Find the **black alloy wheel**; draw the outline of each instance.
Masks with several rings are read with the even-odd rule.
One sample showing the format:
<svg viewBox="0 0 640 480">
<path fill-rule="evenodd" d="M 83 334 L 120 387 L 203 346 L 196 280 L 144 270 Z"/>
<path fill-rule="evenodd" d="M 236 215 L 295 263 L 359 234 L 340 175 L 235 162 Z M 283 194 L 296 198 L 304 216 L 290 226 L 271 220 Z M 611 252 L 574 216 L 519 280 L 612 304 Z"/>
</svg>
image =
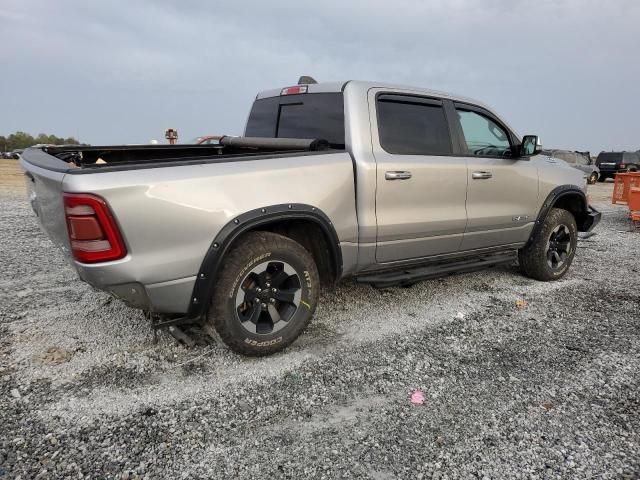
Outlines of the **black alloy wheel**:
<svg viewBox="0 0 640 480">
<path fill-rule="evenodd" d="M 259 264 L 248 273 L 242 281 L 236 295 L 236 308 L 237 318 L 245 329 L 254 334 L 270 334 L 278 331 L 286 326 L 300 306 L 301 296 L 301 283 L 300 276 L 290 264 L 280 261 L 270 261 Z"/>
<path fill-rule="evenodd" d="M 551 269 L 556 270 L 562 269 L 571 252 L 571 235 L 568 226 L 562 224 L 555 227 L 550 236 L 548 242 L 546 255 L 547 259 L 547 263 Z"/>
</svg>

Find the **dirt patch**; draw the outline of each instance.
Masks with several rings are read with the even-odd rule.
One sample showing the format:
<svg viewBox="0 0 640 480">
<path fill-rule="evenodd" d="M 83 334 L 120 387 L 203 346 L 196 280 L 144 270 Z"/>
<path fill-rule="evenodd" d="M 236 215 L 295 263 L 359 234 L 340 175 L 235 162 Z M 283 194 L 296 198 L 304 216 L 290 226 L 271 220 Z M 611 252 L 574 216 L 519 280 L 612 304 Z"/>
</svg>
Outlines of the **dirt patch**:
<svg viewBox="0 0 640 480">
<path fill-rule="evenodd" d="M 0 159 L 0 191 L 4 191 L 21 192 L 25 190 L 24 176 L 22 171 L 19 166 L 19 161 L 12 159 Z"/>
<path fill-rule="evenodd" d="M 49 347 L 44 353 L 40 354 L 34 356 L 34 360 L 38 363 L 46 365 L 56 365 L 62 363 L 70 361 L 74 353 L 74 352 L 64 348 L 56 347 Z"/>
</svg>

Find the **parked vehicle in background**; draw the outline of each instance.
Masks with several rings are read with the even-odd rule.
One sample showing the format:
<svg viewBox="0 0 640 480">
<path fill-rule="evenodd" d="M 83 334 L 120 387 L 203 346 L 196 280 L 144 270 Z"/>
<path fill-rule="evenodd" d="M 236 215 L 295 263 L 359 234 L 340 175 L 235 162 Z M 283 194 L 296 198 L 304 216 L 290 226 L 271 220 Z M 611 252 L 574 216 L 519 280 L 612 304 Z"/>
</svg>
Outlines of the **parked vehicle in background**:
<svg viewBox="0 0 640 480">
<path fill-rule="evenodd" d="M 600 170 L 600 176 L 599 181 L 603 182 L 608 178 L 613 178 L 616 173 L 625 172 L 635 172 L 640 170 L 640 153 L 636 152 L 631 152 L 623 151 L 621 152 L 602 152 L 597 156 L 596 164 Z"/>
<path fill-rule="evenodd" d="M 600 214 L 588 205 L 583 173 L 543 155 L 536 135 L 519 137 L 494 111 L 475 100 L 418 88 L 359 81 L 303 84 L 303 77 L 297 85 L 265 91 L 256 96 L 243 137 L 221 137 L 216 145 L 181 145 L 88 147 L 74 146 L 28 149 L 21 161 L 29 186 L 29 200 L 47 234 L 69 256 L 82 279 L 149 313 L 166 327 L 192 323 L 214 328 L 229 347 L 246 355 L 263 355 L 279 351 L 294 341 L 307 326 L 319 300 L 320 287 L 349 277 L 377 287 L 406 286 L 428 278 L 518 261 L 524 274 L 540 281 L 557 280 L 566 274 L 575 255 L 578 231 L 589 231 L 600 221 Z"/>
<path fill-rule="evenodd" d="M 590 155 L 590 152 L 572 151 L 566 150 L 553 149 L 551 150 L 545 150 L 541 153 L 564 161 L 573 167 L 583 171 L 586 175 L 587 181 L 590 185 L 596 183 L 599 177 L 600 171 L 598 167 L 593 162 Z"/>
<path fill-rule="evenodd" d="M 202 145 L 219 145 L 219 140 L 223 137 L 219 136 L 215 136 L 211 135 L 209 136 L 204 136 L 198 137 L 187 143 L 191 144 Z"/>
<path fill-rule="evenodd" d="M 16 149 L 11 152 L 11 158 L 16 159 L 20 159 L 20 157 L 24 151 L 24 149 Z"/>
</svg>

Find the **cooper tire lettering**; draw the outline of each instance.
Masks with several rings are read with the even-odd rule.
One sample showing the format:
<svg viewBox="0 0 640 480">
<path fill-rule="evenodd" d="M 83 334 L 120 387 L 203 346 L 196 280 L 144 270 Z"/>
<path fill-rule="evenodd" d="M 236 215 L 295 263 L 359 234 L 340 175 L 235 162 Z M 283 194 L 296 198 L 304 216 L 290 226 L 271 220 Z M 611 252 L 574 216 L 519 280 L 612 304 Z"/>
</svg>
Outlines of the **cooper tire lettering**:
<svg viewBox="0 0 640 480">
<path fill-rule="evenodd" d="M 320 279 L 312 254 L 300 244 L 286 236 L 264 231 L 254 231 L 246 234 L 227 254 L 220 273 L 216 280 L 210 306 L 206 320 L 218 333 L 223 342 L 236 352 L 247 355 L 262 356 L 282 350 L 294 341 L 304 330 L 311 319 L 318 301 Z"/>
<path fill-rule="evenodd" d="M 250 338 L 245 338 L 244 343 L 245 343 L 254 347 L 263 347 L 275 345 L 281 342 L 282 342 L 282 337 L 277 337 L 277 338 L 260 342 Z"/>
</svg>

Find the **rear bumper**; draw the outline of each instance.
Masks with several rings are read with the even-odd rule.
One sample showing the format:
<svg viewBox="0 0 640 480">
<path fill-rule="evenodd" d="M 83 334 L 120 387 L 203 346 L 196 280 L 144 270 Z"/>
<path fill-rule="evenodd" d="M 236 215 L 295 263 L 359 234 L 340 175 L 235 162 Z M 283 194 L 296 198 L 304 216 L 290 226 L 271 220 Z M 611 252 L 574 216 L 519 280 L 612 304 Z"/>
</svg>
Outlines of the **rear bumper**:
<svg viewBox="0 0 640 480">
<path fill-rule="evenodd" d="M 122 277 L 118 278 L 108 267 L 96 265 L 89 265 L 73 262 L 81 279 L 95 288 L 106 292 L 122 301 L 127 305 L 133 308 L 151 311 L 156 313 L 169 314 L 177 313 L 182 314 L 187 312 L 196 277 L 195 276 L 157 283 L 145 284 L 138 282 L 128 282 Z"/>
<path fill-rule="evenodd" d="M 579 231 L 584 232 L 590 232 L 600 221 L 603 214 L 591 206 L 589 206 L 587 212 L 582 216 L 579 227 Z"/>
<path fill-rule="evenodd" d="M 622 168 L 620 169 L 616 168 L 612 168 L 604 169 L 600 168 L 600 175 L 612 176 L 618 173 L 622 173 L 626 172 L 626 169 Z"/>
</svg>

